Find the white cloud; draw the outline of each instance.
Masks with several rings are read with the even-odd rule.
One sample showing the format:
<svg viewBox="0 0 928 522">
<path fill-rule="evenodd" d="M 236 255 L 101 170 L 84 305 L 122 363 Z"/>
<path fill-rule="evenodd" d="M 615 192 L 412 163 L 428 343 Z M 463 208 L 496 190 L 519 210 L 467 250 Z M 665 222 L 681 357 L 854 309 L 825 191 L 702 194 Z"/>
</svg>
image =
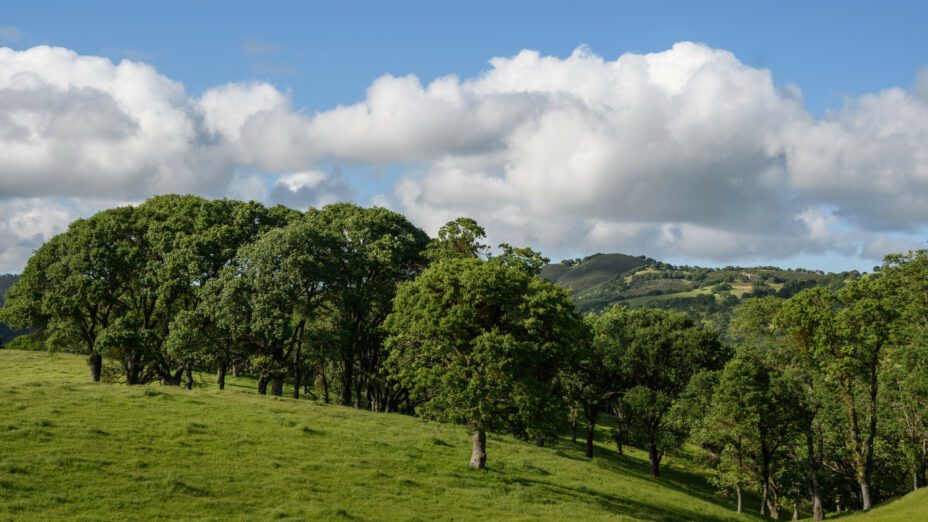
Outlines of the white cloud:
<svg viewBox="0 0 928 522">
<path fill-rule="evenodd" d="M 279 176 L 270 194 L 270 198 L 274 202 L 302 210 L 308 207 L 318 207 L 333 203 L 352 199 L 352 193 L 349 187 L 341 180 L 341 176 L 337 173 L 332 175 L 316 170 L 309 170 Z"/>
<path fill-rule="evenodd" d="M 392 164 L 406 169 L 392 191 L 376 196 L 375 202 L 404 212 L 430 232 L 459 215 L 472 215 L 488 229 L 492 241 L 532 245 L 553 255 L 613 250 L 725 262 L 835 252 L 843 256 L 877 257 L 928 223 L 928 68 L 920 73 L 911 91 L 894 88 L 860 97 L 819 119 L 805 110 L 797 87 L 777 85 L 769 71 L 748 66 L 726 51 L 684 42 L 656 54 L 628 53 L 610 61 L 582 47 L 563 59 L 528 51 L 491 60 L 488 71 L 469 79 L 446 76 L 423 85 L 415 76 L 384 76 L 371 83 L 363 100 L 312 114 L 293 107 L 289 93 L 264 82 L 225 84 L 195 97 L 147 64 L 126 60 L 117 63 L 59 48 L 0 49 L 0 198 L 7 236 L 18 242 L 32 229 L 40 239 L 52 230 L 27 226 L 29 213 L 22 202 L 58 202 L 75 198 L 141 199 L 160 192 L 190 192 L 281 202 L 301 208 L 352 197 L 359 182 L 323 171 L 321 165 L 351 164 L 377 170 Z M 242 47 L 252 55 L 267 55 L 277 49 L 255 40 Z M 22 258 L 8 249 L 0 253 L 6 259 Z M 13 212 L 26 220 L 13 223 Z"/>
</svg>

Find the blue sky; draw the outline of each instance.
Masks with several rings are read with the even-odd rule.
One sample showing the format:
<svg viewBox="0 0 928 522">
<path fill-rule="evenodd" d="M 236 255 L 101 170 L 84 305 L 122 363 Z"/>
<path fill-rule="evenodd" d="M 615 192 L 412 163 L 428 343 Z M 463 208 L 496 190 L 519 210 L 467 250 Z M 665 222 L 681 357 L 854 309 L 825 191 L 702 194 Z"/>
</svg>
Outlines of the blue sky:
<svg viewBox="0 0 928 522">
<path fill-rule="evenodd" d="M 844 98 L 889 87 L 911 85 L 916 71 L 928 62 L 928 40 L 924 33 L 928 4 L 914 1 L 872 3 L 847 1 L 799 2 L 690 1 L 620 2 L 499 2 L 471 1 L 454 6 L 439 2 L 248 2 L 196 0 L 155 2 L 8 2 L 0 15 L 1 24 L 18 28 L 22 35 L 17 47 L 44 44 L 68 47 L 84 54 L 145 59 L 167 76 L 182 81 L 193 94 L 228 81 L 264 79 L 291 90 L 296 104 L 311 110 L 359 100 L 371 81 L 383 74 L 416 74 L 425 81 L 444 74 L 473 75 L 484 70 L 490 57 L 512 55 L 523 49 L 535 49 L 546 55 L 564 56 L 583 43 L 605 58 L 631 51 L 652 52 L 666 49 L 679 41 L 690 40 L 733 51 L 745 64 L 772 69 L 777 82 L 799 84 L 809 108 L 816 112 L 839 107 Z M 245 50 L 249 40 L 267 45 L 267 54 L 255 58 Z M 262 69 L 260 61 L 275 66 Z"/>
<path fill-rule="evenodd" d="M 928 39 L 923 35 L 928 6 L 919 2 L 654 2 L 622 3 L 467 2 L 451 6 L 438 2 L 224 2 L 203 0 L 180 2 L 11 2 L 0 12 L 0 43 L 20 52 L 38 45 L 63 47 L 83 56 L 103 56 L 117 62 L 123 58 L 152 65 L 162 77 L 181 83 L 192 101 L 224 84 L 266 82 L 289 99 L 294 113 L 310 119 L 314 114 L 365 101 L 370 85 L 384 75 L 415 75 L 423 86 L 447 74 L 474 81 L 492 69 L 488 62 L 493 57 L 513 58 L 524 48 L 565 61 L 582 44 L 595 56 L 609 62 L 627 54 L 662 53 L 687 40 L 732 53 L 747 70 L 769 70 L 776 90 L 800 89 L 802 106 L 812 118 L 826 119 L 863 97 L 896 86 L 910 93 L 920 70 L 928 63 Z M 577 242 L 553 240 L 543 231 L 519 238 L 557 258 L 620 248 L 683 262 L 717 264 L 767 262 L 832 270 L 872 267 L 875 256 L 869 246 L 885 237 L 892 246 L 923 243 L 924 218 L 916 214 L 886 216 L 853 198 L 830 198 L 828 186 L 805 186 L 785 204 L 795 215 L 811 216 L 811 210 L 831 216 L 830 235 L 851 235 L 812 245 L 765 249 L 749 243 L 721 254 L 691 246 L 696 239 L 718 231 L 736 243 L 749 230 L 719 229 L 711 216 L 702 221 L 691 216 L 641 217 L 634 212 L 577 217 L 579 221 L 605 220 L 614 228 L 626 223 L 650 222 L 654 227 L 628 232 L 626 240 L 598 243 L 593 239 Z M 259 178 L 269 190 L 281 182 L 277 175 L 313 169 L 338 177 L 331 181 L 332 193 L 350 196 L 364 203 L 391 201 L 398 210 L 406 210 L 393 188 L 408 176 L 418 177 L 422 190 L 447 153 L 424 155 L 418 151 L 403 158 L 332 153 L 279 165 L 273 161 L 230 160 L 237 180 Z M 86 213 L 109 202 L 128 201 L 150 194 L 122 191 L 93 202 L 84 193 L 45 193 L 10 188 L 11 195 L 22 198 L 48 198 L 64 212 Z M 28 247 L 55 230 L 54 225 L 35 225 L 39 236 L 19 237 Z M 0 258 L 0 268 L 15 270 L 22 253 Z M 441 216 L 412 211 L 428 229 Z M 680 239 L 660 244 L 640 238 L 649 233 Z M 790 222 L 769 241 L 790 242 Z M 490 238 L 506 240 L 505 231 L 520 228 L 511 220 Z M 913 157 L 924 151 L 917 145 L 920 129 L 907 131 L 914 144 Z M 7 219 L 14 222 L 26 206 L 12 204 Z M 191 190 L 214 196 L 218 188 L 197 186 Z M 0 164 L 0 177 L 24 175 L 7 168 Z M 473 203 L 454 202 L 454 209 L 476 208 Z M 773 226 L 762 223 L 754 233 L 767 233 Z M 689 225 L 700 227 L 688 241 Z M 893 206 L 892 198 L 871 205 Z M 488 173 L 499 165 L 480 165 Z M 857 163 L 873 166 L 868 158 Z"/>
</svg>

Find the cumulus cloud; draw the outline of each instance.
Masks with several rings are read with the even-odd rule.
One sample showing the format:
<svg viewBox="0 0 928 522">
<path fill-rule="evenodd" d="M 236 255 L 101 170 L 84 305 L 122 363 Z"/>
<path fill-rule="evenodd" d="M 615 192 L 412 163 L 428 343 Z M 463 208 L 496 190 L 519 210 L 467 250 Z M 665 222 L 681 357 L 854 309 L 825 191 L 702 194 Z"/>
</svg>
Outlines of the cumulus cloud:
<svg viewBox="0 0 928 522">
<path fill-rule="evenodd" d="M 581 47 L 567 57 L 544 56 L 534 50 L 492 59 L 486 72 L 470 78 L 441 77 L 424 85 L 416 76 L 384 76 L 373 81 L 362 101 L 312 113 L 293 106 L 290 93 L 265 82 L 229 83 L 195 96 L 145 63 L 84 56 L 62 48 L 0 49 L 0 206 L 0 232 L 13 244 L 39 240 L 59 229 L 17 228 L 9 220 L 47 202 L 50 214 L 65 219 L 55 205 L 93 196 L 129 201 L 164 192 L 191 192 L 279 202 L 301 208 L 354 197 L 365 178 L 343 179 L 337 170 L 320 166 L 350 164 L 353 172 L 395 165 L 405 172 L 391 189 L 372 200 L 405 213 L 430 232 L 459 215 L 473 216 L 487 228 L 492 240 L 531 245 L 554 255 L 613 250 L 725 262 L 827 253 L 878 259 L 882 249 L 907 244 L 928 222 L 928 69 L 921 71 L 912 89 L 891 88 L 855 99 L 819 118 L 805 110 L 798 87 L 778 85 L 769 70 L 747 66 L 727 51 L 685 41 L 657 54 L 626 53 L 611 61 Z M 265 55 L 277 49 L 256 40 L 242 45 L 252 55 Z M 22 259 L 22 252 L 8 247 L 0 256 Z"/>
<path fill-rule="evenodd" d="M 344 183 L 338 173 L 332 175 L 316 170 L 311 170 L 286 174 L 278 177 L 270 194 L 272 202 L 303 210 L 309 207 L 319 207 L 333 203 L 352 199 L 352 192 L 348 185 Z"/>
</svg>

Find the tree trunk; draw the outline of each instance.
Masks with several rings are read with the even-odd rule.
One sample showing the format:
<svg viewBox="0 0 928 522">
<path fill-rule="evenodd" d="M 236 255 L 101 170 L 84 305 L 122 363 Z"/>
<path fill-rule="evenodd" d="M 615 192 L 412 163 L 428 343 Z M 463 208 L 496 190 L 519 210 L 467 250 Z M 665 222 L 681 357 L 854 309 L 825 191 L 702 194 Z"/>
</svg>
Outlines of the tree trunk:
<svg viewBox="0 0 928 522">
<path fill-rule="evenodd" d="M 273 376 L 271 380 L 271 394 L 274 396 L 281 397 L 283 393 L 284 376 L 279 374 Z"/>
<path fill-rule="evenodd" d="M 585 456 L 588 458 L 593 458 L 594 444 L 594 437 L 596 422 L 595 415 L 587 420 L 587 430 L 586 437 Z"/>
<path fill-rule="evenodd" d="M 341 403 L 345 406 L 352 406 L 352 400 L 353 372 L 353 364 L 349 361 L 345 360 L 344 363 L 344 370 L 342 376 L 342 394 Z"/>
<path fill-rule="evenodd" d="M 261 375 L 258 380 L 257 386 L 259 395 L 266 395 L 267 393 L 268 378 L 264 375 Z"/>
<path fill-rule="evenodd" d="M 655 478 L 659 477 L 659 467 L 662 456 L 656 447 L 656 443 L 652 440 L 648 446 L 649 457 L 650 467 L 650 475 Z"/>
<path fill-rule="evenodd" d="M 813 521 L 822 521 L 825 519 L 824 515 L 824 511 L 822 499 L 820 493 L 816 491 L 812 496 L 812 501 Z"/>
<path fill-rule="evenodd" d="M 763 515 L 767 514 L 766 508 L 767 510 L 768 492 L 768 485 L 765 481 L 762 487 L 762 494 L 760 510 L 760 514 Z"/>
<path fill-rule="evenodd" d="M 870 486 L 867 480 L 861 480 L 860 487 L 861 494 L 862 508 L 865 511 L 871 509 L 872 505 L 871 497 L 870 492 Z"/>
<path fill-rule="evenodd" d="M 735 489 L 736 491 L 737 502 L 736 513 L 743 513 L 743 505 L 742 490 L 740 485 L 736 485 Z"/>
<path fill-rule="evenodd" d="M 578 432 L 578 423 L 575 418 L 571 424 L 571 430 L 572 442 L 575 443 L 577 442 Z"/>
<path fill-rule="evenodd" d="M 354 407 L 357 409 L 361 409 L 362 405 L 361 395 L 362 389 L 362 383 L 360 378 L 356 380 L 355 387 Z"/>
<path fill-rule="evenodd" d="M 102 355 L 97 353 L 93 353 L 89 356 L 90 368 L 90 373 L 92 382 L 100 382 L 101 378 L 102 370 Z"/>
<path fill-rule="evenodd" d="M 220 390 L 224 390 L 225 382 L 226 371 L 226 367 L 225 363 L 221 363 L 218 368 L 216 378 L 216 383 Z"/>
<path fill-rule="evenodd" d="M 798 521 L 799 519 L 799 512 L 798 503 L 794 501 L 794 507 L 792 519 L 794 521 Z"/>
<path fill-rule="evenodd" d="M 302 342 L 298 341 L 294 355 L 293 366 L 293 372 L 294 382 L 293 393 L 292 395 L 294 399 L 299 399 L 302 374 L 302 362 L 301 358 Z M 302 327 L 300 329 L 302 332 Z"/>
<path fill-rule="evenodd" d="M 472 453 L 469 464 L 470 467 L 476 469 L 485 469 L 487 455 L 486 454 L 486 434 L 484 430 L 478 429 L 474 429 L 472 432 Z"/>
<path fill-rule="evenodd" d="M 328 381 L 326 375 L 324 366 L 321 366 L 320 372 L 323 388 L 323 393 L 324 403 L 328 404 L 330 401 Z"/>
<path fill-rule="evenodd" d="M 192 390 L 193 386 L 192 367 L 193 366 L 189 365 L 189 364 L 185 366 L 185 388 L 188 390 Z"/>
</svg>

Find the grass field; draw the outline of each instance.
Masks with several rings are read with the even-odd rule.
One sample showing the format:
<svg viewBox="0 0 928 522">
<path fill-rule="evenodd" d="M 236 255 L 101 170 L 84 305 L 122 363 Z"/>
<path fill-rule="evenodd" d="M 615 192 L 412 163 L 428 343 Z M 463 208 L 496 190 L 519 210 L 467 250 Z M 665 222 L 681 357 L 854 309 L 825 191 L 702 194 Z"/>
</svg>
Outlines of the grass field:
<svg viewBox="0 0 928 522">
<path fill-rule="evenodd" d="M 836 517 L 834 519 L 843 522 L 911 522 L 928 520 L 928 489 L 922 489 L 895 500 L 890 501 L 883 505 L 878 506 L 867 513 Z"/>
<path fill-rule="evenodd" d="M 617 457 L 603 432 L 597 459 L 584 460 L 581 445 L 566 440 L 543 449 L 508 437 L 489 435 L 487 471 L 469 470 L 469 437 L 461 427 L 427 422 L 406 416 L 377 414 L 306 400 L 278 399 L 256 395 L 244 380 L 222 392 L 207 385 L 189 391 L 157 385 L 138 387 L 90 383 L 84 358 L 70 355 L 0 350 L 0 520 L 299 520 L 314 519 L 377 520 L 534 519 L 565 520 L 750 520 L 733 512 L 731 500 L 719 498 L 686 458 L 669 458 L 659 481 L 649 477 L 644 453 L 633 450 L 625 457 Z"/>
</svg>

